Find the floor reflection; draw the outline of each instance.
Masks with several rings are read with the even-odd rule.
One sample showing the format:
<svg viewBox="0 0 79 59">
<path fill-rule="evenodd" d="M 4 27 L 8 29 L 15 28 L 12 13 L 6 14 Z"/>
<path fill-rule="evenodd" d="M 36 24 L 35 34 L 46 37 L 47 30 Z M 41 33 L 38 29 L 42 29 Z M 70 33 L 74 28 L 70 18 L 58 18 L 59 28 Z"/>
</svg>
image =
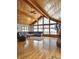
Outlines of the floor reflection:
<svg viewBox="0 0 79 59">
<path fill-rule="evenodd" d="M 33 45 L 33 47 L 35 47 L 46 50 L 47 52 L 47 50 L 52 51 L 56 50 L 57 46 L 56 44 L 57 40 L 57 38 L 46 38 L 46 37 L 43 39 L 38 38 L 40 37 L 36 37 L 34 38 L 30 41 L 34 41 L 30 43 L 34 44 Z M 26 47 L 30 46 L 29 45 L 29 42 L 30 40 L 26 40 L 25 48 Z"/>
<path fill-rule="evenodd" d="M 51 38 L 45 37 L 41 38 L 37 37 L 33 37 L 28 39 L 27 38 L 26 42 L 19 42 L 18 44 L 18 48 L 17 46 L 18 50 L 17 49 L 18 53 L 18 59 L 52 59 L 54 57 L 58 59 L 61 59 L 61 51 L 59 47 L 58 49 L 56 42 L 57 42 L 57 38 Z"/>
</svg>

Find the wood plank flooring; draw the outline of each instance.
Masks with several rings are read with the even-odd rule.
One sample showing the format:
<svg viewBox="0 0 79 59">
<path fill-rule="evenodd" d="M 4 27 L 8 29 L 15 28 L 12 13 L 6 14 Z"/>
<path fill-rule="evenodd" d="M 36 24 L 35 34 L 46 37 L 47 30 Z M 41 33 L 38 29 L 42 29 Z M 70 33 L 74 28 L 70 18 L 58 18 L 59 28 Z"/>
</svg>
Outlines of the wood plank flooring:
<svg viewBox="0 0 79 59">
<path fill-rule="evenodd" d="M 34 37 L 32 37 L 30 38 L 24 42 L 18 42 L 17 45 L 17 59 L 61 59 L 61 52 L 60 47 L 59 49 L 56 45 L 57 38 L 54 38 L 44 37 L 40 40 L 37 40 L 41 38 L 39 37 L 40 38 Z"/>
</svg>

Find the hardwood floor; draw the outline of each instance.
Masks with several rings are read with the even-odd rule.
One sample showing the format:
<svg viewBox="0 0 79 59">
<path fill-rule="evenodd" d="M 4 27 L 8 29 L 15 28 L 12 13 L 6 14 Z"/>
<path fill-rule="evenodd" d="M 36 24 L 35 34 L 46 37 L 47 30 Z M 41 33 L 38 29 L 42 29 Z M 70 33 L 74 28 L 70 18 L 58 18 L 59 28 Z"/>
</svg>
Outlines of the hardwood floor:
<svg viewBox="0 0 79 59">
<path fill-rule="evenodd" d="M 39 41 L 40 37 L 39 38 L 35 37 L 31 37 L 30 39 L 26 40 L 26 42 L 18 42 L 17 45 L 17 59 L 61 59 L 61 49 L 56 46 L 56 44 L 57 38 L 53 38 L 45 37 L 41 38 L 41 41 L 40 39 Z"/>
</svg>

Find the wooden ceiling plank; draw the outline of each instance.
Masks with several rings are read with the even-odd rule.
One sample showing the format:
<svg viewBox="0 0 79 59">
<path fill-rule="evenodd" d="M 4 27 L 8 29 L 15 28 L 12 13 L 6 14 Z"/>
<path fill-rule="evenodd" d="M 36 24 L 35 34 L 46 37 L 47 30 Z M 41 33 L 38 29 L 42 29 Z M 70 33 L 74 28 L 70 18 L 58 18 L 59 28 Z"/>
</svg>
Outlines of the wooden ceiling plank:
<svg viewBox="0 0 79 59">
<path fill-rule="evenodd" d="M 18 10 L 18 12 L 20 12 L 26 16 L 31 17 L 33 19 L 34 19 L 36 18 L 28 14 L 21 10 Z"/>
<path fill-rule="evenodd" d="M 52 21 L 59 22 L 60 24 L 61 20 L 58 20 L 49 16 L 46 11 L 42 8 L 41 7 L 35 0 L 23 0 L 27 3 L 39 12 L 44 16 L 48 18 L 54 20 Z"/>
</svg>

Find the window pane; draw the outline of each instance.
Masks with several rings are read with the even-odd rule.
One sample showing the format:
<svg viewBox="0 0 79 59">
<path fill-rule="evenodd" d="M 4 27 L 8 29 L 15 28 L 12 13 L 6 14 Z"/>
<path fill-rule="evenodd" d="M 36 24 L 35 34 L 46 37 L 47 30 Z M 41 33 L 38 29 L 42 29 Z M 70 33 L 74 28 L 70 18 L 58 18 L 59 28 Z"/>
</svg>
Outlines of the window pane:
<svg viewBox="0 0 79 59">
<path fill-rule="evenodd" d="M 34 29 L 34 31 L 37 31 L 37 29 Z"/>
<path fill-rule="evenodd" d="M 48 19 L 44 17 L 44 24 L 49 24 L 49 19 Z"/>
<path fill-rule="evenodd" d="M 22 32 L 26 31 L 25 30 L 25 26 L 22 26 L 21 29 Z"/>
<path fill-rule="evenodd" d="M 50 20 L 50 24 L 57 23 L 53 21 L 51 20 Z"/>
<path fill-rule="evenodd" d="M 44 29 L 44 34 L 49 34 L 49 29 Z"/>
<path fill-rule="evenodd" d="M 21 30 L 24 32 L 26 30 Z"/>
<path fill-rule="evenodd" d="M 28 31 L 28 27 L 26 26 L 22 26 L 21 29 L 24 33 L 25 30 L 25 32 Z"/>
<path fill-rule="evenodd" d="M 34 29 L 37 29 L 37 26 L 34 26 Z"/>
<path fill-rule="evenodd" d="M 26 30 L 28 28 L 25 27 L 24 29 Z"/>
<path fill-rule="evenodd" d="M 55 29 L 56 28 L 55 25 L 50 25 L 51 30 L 52 29 Z"/>
<path fill-rule="evenodd" d="M 39 31 L 43 31 L 44 30 L 39 28 Z"/>
<path fill-rule="evenodd" d="M 26 30 L 28 33 L 28 27 L 27 25 Z"/>
<path fill-rule="evenodd" d="M 57 34 L 57 31 L 54 29 L 50 29 L 50 34 Z"/>
<path fill-rule="evenodd" d="M 21 28 L 22 30 L 26 28 L 24 27 L 23 25 Z"/>
<path fill-rule="evenodd" d="M 43 24 L 43 18 L 41 18 L 38 22 L 38 24 Z"/>
<path fill-rule="evenodd" d="M 46 29 L 49 29 L 49 25 L 44 25 L 45 30 Z"/>
<path fill-rule="evenodd" d="M 42 27 L 44 26 L 39 26 L 40 29 L 44 28 Z"/>
</svg>

